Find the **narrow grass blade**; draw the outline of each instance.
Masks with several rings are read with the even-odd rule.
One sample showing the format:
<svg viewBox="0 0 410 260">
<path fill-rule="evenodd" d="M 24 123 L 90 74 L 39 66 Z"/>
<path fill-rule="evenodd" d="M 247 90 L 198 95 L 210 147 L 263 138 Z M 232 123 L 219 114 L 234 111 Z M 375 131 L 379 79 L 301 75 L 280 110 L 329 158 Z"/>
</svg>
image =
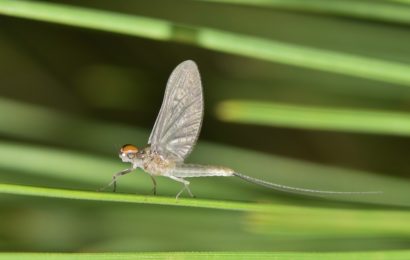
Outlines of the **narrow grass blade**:
<svg viewBox="0 0 410 260">
<path fill-rule="evenodd" d="M 303 234 L 307 235 L 312 234 L 326 236 L 352 236 L 356 235 L 369 236 L 373 236 L 377 235 L 382 236 L 389 235 L 410 236 L 410 223 L 407 221 L 410 216 L 410 212 L 405 210 L 347 209 L 340 209 L 309 207 L 256 203 L 249 203 L 229 201 L 194 199 L 182 199 L 176 200 L 175 198 L 151 196 L 144 196 L 128 194 L 120 194 L 51 188 L 6 184 L 0 184 L 0 193 L 29 196 L 107 202 L 131 203 L 189 207 L 226 210 L 242 211 L 248 213 L 247 221 L 248 229 L 255 232 L 264 233 L 273 233 L 284 232 L 289 234 L 293 232 L 299 235 Z M 303 219 L 299 217 L 303 215 Z"/>
<path fill-rule="evenodd" d="M 66 5 L 49 3 L 38 1 L 20 1 L 0 0 L 0 14 L 42 21 L 55 23 L 72 26 L 80 27 L 136 36 L 142 36 L 149 39 L 162 40 L 168 40 L 171 36 L 171 23 L 163 20 L 147 18 L 145 17 L 120 14 L 100 10 L 84 8 Z"/>
<path fill-rule="evenodd" d="M 0 0 L 0 14 L 85 28 L 94 29 L 157 40 L 177 41 L 187 43 L 208 49 L 263 60 L 325 71 L 390 83 L 410 86 L 410 65 L 402 63 L 382 60 L 327 50 L 313 48 L 256 37 L 202 27 L 197 27 L 189 25 L 179 25 L 163 20 L 122 14 L 111 12 L 51 3 L 46 3 L 30 1 L 22 1 Z"/>
<path fill-rule="evenodd" d="M 375 1 L 371 2 L 359 1 L 345 1 L 339 0 L 335 1 L 321 0 L 312 0 L 308 1 L 302 0 L 260 0 L 256 1 L 244 0 L 200 0 L 206 2 L 231 4 L 251 6 L 264 7 L 264 8 L 268 7 L 280 9 L 309 12 L 327 14 L 332 14 L 363 19 L 374 20 L 385 22 L 393 22 L 406 24 L 410 24 L 410 6 L 393 4 L 394 1 Z"/>
<path fill-rule="evenodd" d="M 142 253 L 136 252 L 116 253 L 112 252 L 98 253 L 12 253 L 0 253 L 0 259 L 17 259 L 26 260 L 46 259 L 51 260 L 92 259 L 102 259 L 106 260 L 115 259 L 121 259 L 125 260 L 130 259 L 190 259 L 198 260 L 219 259 L 230 259 L 234 260 L 239 259 L 278 259 L 288 260 L 293 259 L 318 260 L 333 259 L 337 260 L 362 259 L 376 259 L 380 260 L 407 259 L 410 257 L 410 250 L 397 250 L 395 251 L 357 252 L 323 252 L 319 253 L 313 252 L 152 252 Z"/>
<path fill-rule="evenodd" d="M 386 61 L 375 58 L 370 58 L 328 50 L 318 49 L 308 47 L 250 36 L 215 30 L 207 29 L 202 29 L 198 35 L 199 40 L 197 45 L 210 49 L 243 56 L 290 65 L 336 73 L 363 78 L 410 86 L 410 65 L 402 63 Z"/>
<path fill-rule="evenodd" d="M 410 136 L 410 115 L 402 112 L 394 112 L 373 110 L 333 108 L 293 105 L 235 100 L 221 102 L 216 109 L 218 117 L 222 120 L 231 122 L 278 126 L 291 127 L 305 129 L 332 130 L 376 134 L 384 134 Z"/>
<path fill-rule="evenodd" d="M 249 212 L 247 215 L 247 229 L 257 234 L 270 235 L 275 236 L 281 234 L 289 236 L 296 236 L 308 238 L 339 238 L 343 237 L 347 238 L 360 237 L 410 237 L 410 225 L 407 220 L 410 212 L 404 211 L 404 212 L 374 210 L 356 210 L 336 208 L 317 208 L 305 207 L 303 212 L 298 209 L 287 208 L 283 211 L 276 211 L 275 214 L 268 214 L 261 212 Z"/>
<path fill-rule="evenodd" d="M 194 199 L 188 199 L 182 198 L 178 200 L 172 197 L 149 196 L 145 196 L 129 194 L 122 194 L 109 192 L 105 192 L 72 190 L 52 188 L 19 185 L 7 184 L 0 184 L 0 193 L 6 194 L 23 195 L 27 196 L 46 197 L 67 199 L 88 200 L 93 201 L 116 202 L 144 204 L 164 205 L 179 206 L 218 209 L 244 211 L 268 211 L 272 209 L 272 205 L 267 205 L 247 203 L 223 201 L 218 201 Z"/>
<path fill-rule="evenodd" d="M 69 114 L 39 106 L 0 97 L 0 133 L 15 137 L 33 139 L 44 142 L 58 142 L 75 143 L 78 148 L 82 148 L 93 147 L 100 150 L 110 149 L 114 154 L 118 151 L 119 147 L 114 147 L 115 142 L 107 143 L 101 142 L 102 137 L 106 140 L 114 140 L 116 136 L 131 136 L 136 140 L 146 140 L 148 133 L 144 134 L 141 129 L 133 129 L 90 120 L 86 118 L 80 118 Z M 80 135 L 81 137 L 81 142 L 77 142 Z M 28 127 L 32 131 L 27 131 Z M 14 111 L 10 114 L 8 111 Z"/>
</svg>

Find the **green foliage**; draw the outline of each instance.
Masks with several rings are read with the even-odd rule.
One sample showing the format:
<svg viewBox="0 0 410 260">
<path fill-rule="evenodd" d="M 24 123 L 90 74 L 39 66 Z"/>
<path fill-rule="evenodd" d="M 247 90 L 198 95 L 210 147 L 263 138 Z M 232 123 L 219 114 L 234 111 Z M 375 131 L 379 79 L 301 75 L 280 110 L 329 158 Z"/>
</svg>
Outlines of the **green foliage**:
<svg viewBox="0 0 410 260">
<path fill-rule="evenodd" d="M 44 259 L 44 257 L 51 260 L 54 259 L 108 259 L 142 259 L 207 259 L 257 259 L 270 259 L 274 258 L 279 259 L 329 259 L 361 259 L 366 258 L 371 259 L 407 259 L 409 251 L 392 251 L 390 252 L 370 252 L 348 253 L 278 253 L 256 252 L 181 252 L 153 253 L 82 253 L 84 254 L 76 253 L 65 254 L 59 253 L 30 253 L 26 254 L 8 253 L 0 255 L 0 259 L 11 259 L 16 258 L 24 260 L 25 259 Z"/>
<path fill-rule="evenodd" d="M 170 23 L 166 21 L 103 11 L 37 2 L 0 0 L 0 13 L 13 16 L 93 29 L 159 40 L 173 40 L 190 43 L 205 48 L 258 59 L 338 73 L 391 83 L 395 83 L 410 86 L 410 65 L 349 54 L 312 48 L 255 37 L 247 35 L 242 35 L 226 31 Z"/>
<path fill-rule="evenodd" d="M 396 0 L 376 1 L 370 4 L 363 1 L 337 1 L 315 0 L 308 1 L 298 0 L 260 0 L 256 1 L 244 0 L 203 0 L 206 1 L 220 3 L 225 3 L 238 4 L 247 6 L 268 7 L 289 10 L 328 14 L 333 14 L 343 16 L 372 20 L 372 19 L 376 20 L 409 24 L 410 22 L 410 8 L 404 4 L 402 6 L 393 4 Z M 404 3 L 409 1 L 403 0 Z"/>
<path fill-rule="evenodd" d="M 281 104 L 234 100 L 221 103 L 217 108 L 218 115 L 223 120 L 234 122 L 249 123 L 265 125 L 298 127 L 304 129 L 336 130 L 345 131 L 370 133 L 400 135 L 406 136 L 410 135 L 410 115 L 405 113 L 371 110 L 330 108 L 306 106 L 300 106 Z"/>
<path fill-rule="evenodd" d="M 408 259 L 410 234 L 409 209 L 410 204 L 407 154 L 410 129 L 408 106 L 410 98 L 409 1 L 333 1 L 313 0 L 268 1 L 222 0 L 194 1 L 69 1 L 53 2 L 0 0 L 0 164 L 0 251 L 0 259 L 119 259 L 137 258 L 210 259 Z M 203 78 L 206 101 L 205 136 L 209 141 L 200 140 L 189 161 L 197 163 L 226 165 L 243 174 L 281 184 L 303 188 L 340 191 L 383 191 L 377 195 L 326 196 L 286 194 L 245 183 L 233 177 L 191 179 L 191 188 L 197 198 L 174 199 L 181 186 L 167 179 L 158 179 L 158 196 L 151 196 L 151 180 L 141 170 L 120 178 L 117 193 L 96 191 L 111 180 L 111 175 L 127 167 L 115 157 L 119 145 L 135 141 L 144 144 L 157 111 L 169 69 L 184 59 L 193 59 L 198 62 Z M 300 153 L 316 163 L 272 155 L 276 152 L 286 154 Z M 235 125 L 222 124 L 216 120 L 243 123 Z M 296 128 L 300 135 L 279 127 Z M 127 126 L 114 120 L 141 126 Z M 23 253 L 19 252 L 63 252 L 59 253 Z"/>
</svg>

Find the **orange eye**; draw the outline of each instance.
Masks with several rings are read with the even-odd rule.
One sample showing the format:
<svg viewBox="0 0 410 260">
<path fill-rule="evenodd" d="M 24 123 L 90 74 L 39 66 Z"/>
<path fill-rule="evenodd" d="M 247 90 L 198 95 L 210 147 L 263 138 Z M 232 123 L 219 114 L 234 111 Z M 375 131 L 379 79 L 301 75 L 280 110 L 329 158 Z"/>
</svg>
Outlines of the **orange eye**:
<svg viewBox="0 0 410 260">
<path fill-rule="evenodd" d="M 125 144 L 127 145 L 123 145 L 120 150 L 120 153 L 136 153 L 138 152 L 138 148 L 135 146 L 131 144 Z"/>
</svg>

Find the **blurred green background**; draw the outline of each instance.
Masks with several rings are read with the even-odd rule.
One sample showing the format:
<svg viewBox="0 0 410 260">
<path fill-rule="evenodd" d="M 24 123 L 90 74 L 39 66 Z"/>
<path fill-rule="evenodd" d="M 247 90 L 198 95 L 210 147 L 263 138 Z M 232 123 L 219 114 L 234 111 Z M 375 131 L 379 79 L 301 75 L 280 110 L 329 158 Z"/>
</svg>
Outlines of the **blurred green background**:
<svg viewBox="0 0 410 260">
<path fill-rule="evenodd" d="M 191 188 L 200 204 L 203 199 L 243 202 L 273 206 L 273 211 L 230 211 L 205 208 L 62 199 L 12 195 L 4 186 L 0 187 L 0 251 L 136 252 L 141 251 L 292 251 L 307 252 L 395 250 L 410 249 L 410 190 L 409 136 L 410 132 L 410 8 L 407 1 L 203 1 L 18 1 L 0 0 L 0 183 L 7 184 L 94 191 L 108 183 L 114 173 L 128 166 L 120 162 L 117 155 L 119 147 L 126 143 L 145 145 L 161 104 L 167 79 L 174 66 L 190 58 L 198 64 L 204 88 L 205 116 L 199 142 L 188 162 L 225 165 L 247 175 L 294 187 L 342 191 L 383 191 L 383 195 L 341 196 L 306 196 L 273 191 L 231 178 L 191 179 Z M 141 170 L 120 179 L 118 188 L 120 193 L 151 195 L 151 180 Z M 158 195 L 173 198 L 181 186 L 168 179 L 158 179 Z"/>
</svg>

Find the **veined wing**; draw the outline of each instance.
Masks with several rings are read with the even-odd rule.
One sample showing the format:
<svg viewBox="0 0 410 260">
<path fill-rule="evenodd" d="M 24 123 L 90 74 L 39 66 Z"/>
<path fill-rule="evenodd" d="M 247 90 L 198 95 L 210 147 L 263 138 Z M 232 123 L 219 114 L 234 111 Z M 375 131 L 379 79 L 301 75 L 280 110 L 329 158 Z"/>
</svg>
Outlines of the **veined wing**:
<svg viewBox="0 0 410 260">
<path fill-rule="evenodd" d="M 165 156 L 170 156 L 177 161 L 183 161 L 190 153 L 197 140 L 201 127 L 203 115 L 203 97 L 200 76 L 197 66 L 193 61 L 187 60 L 178 65 L 173 71 L 168 81 L 162 105 L 149 139 L 149 143 L 152 149 Z"/>
</svg>

